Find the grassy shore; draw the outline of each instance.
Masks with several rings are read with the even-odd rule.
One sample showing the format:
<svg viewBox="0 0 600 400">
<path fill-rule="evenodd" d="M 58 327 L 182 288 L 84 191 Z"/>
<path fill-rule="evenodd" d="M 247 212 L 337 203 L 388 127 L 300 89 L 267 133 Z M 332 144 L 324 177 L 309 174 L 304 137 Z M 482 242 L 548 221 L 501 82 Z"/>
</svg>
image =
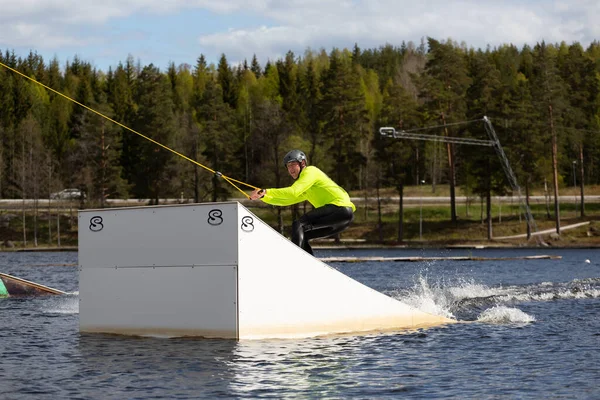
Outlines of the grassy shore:
<svg viewBox="0 0 600 400">
<path fill-rule="evenodd" d="M 464 246 L 517 246 L 600 247 L 600 203 L 585 203 L 585 217 L 581 217 L 580 206 L 575 201 L 563 202 L 560 207 L 561 224 L 561 234 L 550 233 L 530 238 L 494 239 L 526 233 L 527 227 L 517 200 L 492 203 L 492 240 L 488 240 L 487 222 L 485 218 L 484 206 L 479 198 L 471 198 L 457 205 L 457 223 L 451 223 L 449 204 L 415 202 L 418 197 L 449 197 L 449 190 L 447 186 L 438 185 L 433 193 L 431 187 L 406 187 L 402 234 L 399 238 L 399 215 L 397 193 L 394 189 L 381 190 L 379 196 L 384 199 L 378 202 L 374 192 L 351 192 L 352 197 L 370 199 L 358 202 L 353 224 L 337 238 L 315 242 L 316 246 L 338 246 L 357 247 L 380 246 L 433 247 Z M 78 203 L 71 207 L 49 210 L 39 209 L 36 216 L 31 210 L 0 210 L 0 250 L 45 249 L 77 249 L 77 210 Z M 251 211 L 274 228 L 289 236 L 293 207 L 273 207 L 260 202 L 246 203 Z M 555 230 L 552 199 L 549 206 L 544 202 L 530 204 L 537 231 Z M 566 188 L 560 191 L 561 196 L 574 196 L 580 194 L 577 188 Z M 586 196 L 600 195 L 600 187 L 586 187 Z M 568 226 L 584 222 L 588 224 L 572 229 Z M 543 191 L 533 191 L 532 196 L 544 196 Z M 296 212 L 304 213 L 304 205 L 298 205 Z M 457 196 L 466 196 L 458 189 Z M 306 210 L 312 209 L 307 205 Z"/>
</svg>

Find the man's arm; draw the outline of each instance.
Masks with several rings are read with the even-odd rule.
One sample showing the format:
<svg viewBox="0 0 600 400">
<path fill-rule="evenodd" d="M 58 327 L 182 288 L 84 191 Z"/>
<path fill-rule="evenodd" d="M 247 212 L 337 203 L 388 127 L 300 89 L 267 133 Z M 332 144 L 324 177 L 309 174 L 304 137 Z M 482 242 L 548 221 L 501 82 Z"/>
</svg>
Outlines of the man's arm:
<svg viewBox="0 0 600 400">
<path fill-rule="evenodd" d="M 272 188 L 266 189 L 263 197 L 261 198 L 263 202 L 274 205 L 282 206 L 286 206 L 298 203 L 303 201 L 306 199 L 305 192 L 315 183 L 317 176 L 313 168 L 305 168 L 302 172 L 297 180 L 290 187 L 276 189 Z"/>
</svg>

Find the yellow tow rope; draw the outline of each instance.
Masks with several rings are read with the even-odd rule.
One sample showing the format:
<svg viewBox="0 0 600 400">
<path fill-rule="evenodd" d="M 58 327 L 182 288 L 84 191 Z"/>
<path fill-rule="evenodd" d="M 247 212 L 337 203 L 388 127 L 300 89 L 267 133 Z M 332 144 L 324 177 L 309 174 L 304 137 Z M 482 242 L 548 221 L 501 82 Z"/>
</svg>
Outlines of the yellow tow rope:
<svg viewBox="0 0 600 400">
<path fill-rule="evenodd" d="M 234 183 L 237 183 L 255 189 L 259 189 L 259 188 L 241 181 L 232 178 L 224 175 L 220 172 L 214 170 L 180 153 L 161 143 L 130 128 L 123 124 L 118 122 L 103 114 L 73 99 L 62 93 L 55 90 L 32 78 L 24 74 L 19 71 L 8 66 L 1 62 L 0 61 L 0 66 L 4 67 L 9 70 L 55 93 L 88 110 L 125 129 L 130 131 L 155 144 L 189 161 L 222 178 L 232 185 L 246 197 L 249 198 L 251 197 L 247 194 Z"/>
</svg>

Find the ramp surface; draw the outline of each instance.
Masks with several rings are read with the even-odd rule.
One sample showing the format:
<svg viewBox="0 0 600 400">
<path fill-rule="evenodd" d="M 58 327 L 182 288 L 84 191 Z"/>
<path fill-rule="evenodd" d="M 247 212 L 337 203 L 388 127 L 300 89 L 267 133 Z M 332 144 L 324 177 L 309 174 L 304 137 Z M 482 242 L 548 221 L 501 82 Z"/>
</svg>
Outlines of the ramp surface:
<svg viewBox="0 0 600 400">
<path fill-rule="evenodd" d="M 239 338 L 298 337 L 340 333 L 411 329 L 456 322 L 445 317 L 428 314 L 374 290 L 352 279 L 307 253 L 279 234 L 244 207 L 240 206 L 240 220 L 252 221 L 254 228 L 251 232 L 240 231 L 239 244 L 239 275 L 238 284 L 239 306 Z"/>
<path fill-rule="evenodd" d="M 80 331 L 139 335 L 194 336 L 243 339 L 303 337 L 332 334 L 410 329 L 456 322 L 445 317 L 428 314 L 376 291 L 348 277 L 305 252 L 267 225 L 238 202 L 164 206 L 79 211 Z"/>
</svg>

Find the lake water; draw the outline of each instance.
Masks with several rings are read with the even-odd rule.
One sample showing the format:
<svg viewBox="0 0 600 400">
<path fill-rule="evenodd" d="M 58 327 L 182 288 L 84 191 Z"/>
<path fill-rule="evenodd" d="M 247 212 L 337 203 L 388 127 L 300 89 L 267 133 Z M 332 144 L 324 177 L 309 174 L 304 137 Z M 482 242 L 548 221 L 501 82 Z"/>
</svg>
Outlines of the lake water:
<svg viewBox="0 0 600 400">
<path fill-rule="evenodd" d="M 510 257 L 541 254 L 560 255 L 563 259 L 471 261 L 332 263 L 333 267 L 367 285 L 428 312 L 452 317 L 465 322 L 416 332 L 342 336 L 296 340 L 235 341 L 222 340 L 142 338 L 81 334 L 78 330 L 78 278 L 76 253 L 0 253 L 0 271 L 70 292 L 67 296 L 0 299 L 0 399 L 97 399 L 290 398 L 569 398 L 600 399 L 600 250 L 546 249 L 548 248 L 501 250 L 405 250 L 315 251 L 321 257 L 344 256 L 457 256 L 470 254 L 482 257 Z"/>
</svg>

